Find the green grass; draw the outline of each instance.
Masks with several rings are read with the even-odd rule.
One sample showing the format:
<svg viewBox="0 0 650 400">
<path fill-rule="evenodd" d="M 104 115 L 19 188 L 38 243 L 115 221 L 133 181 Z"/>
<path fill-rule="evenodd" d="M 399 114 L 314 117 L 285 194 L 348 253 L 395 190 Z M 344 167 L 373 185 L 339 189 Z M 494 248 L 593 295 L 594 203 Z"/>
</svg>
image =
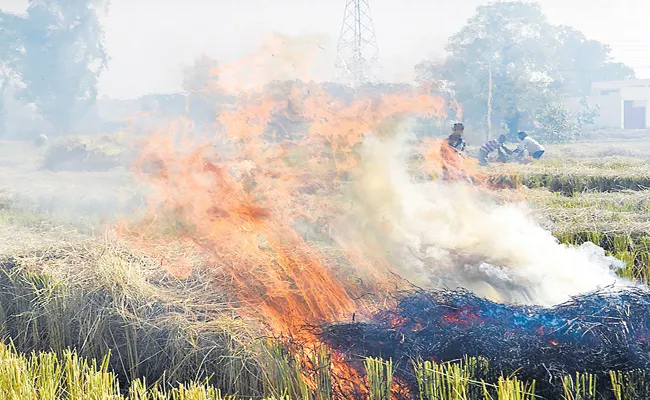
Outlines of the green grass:
<svg viewBox="0 0 650 400">
<path fill-rule="evenodd" d="M 561 196 L 549 196 L 544 205 L 548 207 L 570 209 L 592 209 L 617 213 L 650 214 L 650 194 L 645 191 L 641 192 L 623 192 L 614 194 L 608 193 L 596 193 L 598 192 L 585 193 L 569 197 Z"/>
<path fill-rule="evenodd" d="M 148 386 L 145 379 L 132 380 L 126 390 L 121 390 L 121 386 L 115 374 L 110 371 L 109 355 L 104 356 L 100 362 L 85 360 L 74 351 L 66 350 L 59 356 L 52 352 L 32 353 L 28 356 L 19 354 L 12 346 L 0 344 L 0 398 L 22 400 L 56 400 L 71 399 L 105 400 L 225 400 L 231 398 L 222 395 L 220 390 L 212 386 L 191 382 L 173 387 L 165 387 L 158 384 Z"/>
<path fill-rule="evenodd" d="M 366 358 L 365 363 L 369 384 L 369 392 L 368 394 L 369 400 L 375 400 L 390 399 L 393 377 L 393 365 L 392 360 L 385 361 L 375 358 Z"/>
<path fill-rule="evenodd" d="M 579 142 L 559 144 L 544 144 L 546 151 L 541 160 L 545 161 L 552 159 L 574 160 L 591 159 L 599 159 L 624 158 L 642 160 L 650 160 L 650 143 L 647 132 L 632 138 L 626 138 L 623 131 L 616 133 L 616 137 L 610 137 L 606 138 L 593 136 L 583 141 Z M 479 146 L 469 146 L 469 153 L 473 155 L 477 155 Z M 505 143 L 510 149 L 514 148 L 518 143 Z"/>
<path fill-rule="evenodd" d="M 246 396 L 226 395 L 218 388 L 204 381 L 192 381 L 184 383 L 163 385 L 159 382 L 150 383 L 145 379 L 135 379 L 125 384 L 110 370 L 111 354 L 107 354 L 98 361 L 81 358 L 76 351 L 67 349 L 60 356 L 53 352 L 33 352 L 27 355 L 18 352 L 12 344 L 0 344 L 0 398 L 22 400 L 28 399 L 45 400 L 99 399 L 122 400 L 245 400 Z M 535 382 L 523 382 L 515 376 L 500 376 L 493 382 L 487 382 L 481 377 L 489 367 L 486 359 L 466 358 L 462 361 L 440 364 L 429 361 L 414 363 L 418 388 L 412 397 L 422 400 L 532 400 L 538 398 L 535 394 Z M 629 372 L 611 371 L 607 391 L 598 393 L 594 375 L 577 373 L 573 376 L 566 376 L 561 379 L 564 400 L 592 400 L 608 398 L 623 400 L 647 398 L 649 388 L 645 371 L 633 371 Z M 368 357 L 365 361 L 366 378 L 369 390 L 367 396 L 368 400 L 390 400 L 393 394 L 392 375 L 392 362 Z M 256 398 L 262 400 L 322 400 L 331 399 L 331 384 L 328 392 L 319 387 L 314 390 L 306 388 L 299 393 L 261 396 Z M 290 368 L 283 370 L 280 380 L 291 380 L 298 372 Z M 278 385 L 276 389 L 281 390 L 282 386 Z"/>
<path fill-rule="evenodd" d="M 646 140 L 624 140 L 547 145 L 543 158 L 524 165 L 513 163 L 504 164 L 494 163 L 480 169 L 490 175 L 493 182 L 503 187 L 514 188 L 524 186 L 530 188 L 544 188 L 567 196 L 587 192 L 615 192 L 627 190 L 644 190 L 650 187 L 650 141 Z M 477 153 L 477 148 L 473 148 L 467 153 L 475 157 Z"/>
<path fill-rule="evenodd" d="M 564 400 L 589 400 L 598 398 L 597 385 L 597 380 L 595 375 L 587 373 L 582 373 L 576 372 L 575 377 L 569 376 L 565 376 L 562 381 L 564 392 Z"/>
<path fill-rule="evenodd" d="M 420 393 L 420 398 L 430 400 L 436 399 L 459 398 L 475 398 L 482 397 L 486 392 L 489 393 L 488 387 L 483 380 L 478 381 L 477 375 L 481 376 L 486 375 L 488 367 L 488 361 L 482 358 L 466 358 L 460 362 L 439 364 L 429 361 L 420 362 L 415 364 L 415 373 Z"/>
<path fill-rule="evenodd" d="M 616 371 L 610 371 L 610 377 L 611 385 L 615 400 L 626 400 L 645 399 L 650 398 L 650 388 L 646 370 L 635 370 L 627 373 L 623 373 Z"/>
</svg>

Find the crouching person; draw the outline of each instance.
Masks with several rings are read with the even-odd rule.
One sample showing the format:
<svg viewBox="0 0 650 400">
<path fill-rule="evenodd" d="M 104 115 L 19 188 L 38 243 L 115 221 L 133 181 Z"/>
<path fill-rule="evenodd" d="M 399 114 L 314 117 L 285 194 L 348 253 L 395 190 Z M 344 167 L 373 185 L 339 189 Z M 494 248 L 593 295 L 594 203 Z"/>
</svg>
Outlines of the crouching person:
<svg viewBox="0 0 650 400">
<path fill-rule="evenodd" d="M 479 164 L 483 166 L 488 165 L 488 155 L 497 149 L 498 154 L 498 160 L 507 160 L 509 155 L 511 155 L 513 152 L 504 145 L 506 141 L 506 135 L 500 135 L 498 139 L 493 139 L 485 143 L 479 150 L 479 157 L 478 155 Z"/>
<path fill-rule="evenodd" d="M 518 132 L 518 138 L 520 139 L 520 143 L 518 147 L 515 151 L 519 155 L 520 159 L 524 157 L 526 152 L 534 159 L 540 159 L 545 151 L 544 147 L 541 144 L 524 132 Z"/>
</svg>

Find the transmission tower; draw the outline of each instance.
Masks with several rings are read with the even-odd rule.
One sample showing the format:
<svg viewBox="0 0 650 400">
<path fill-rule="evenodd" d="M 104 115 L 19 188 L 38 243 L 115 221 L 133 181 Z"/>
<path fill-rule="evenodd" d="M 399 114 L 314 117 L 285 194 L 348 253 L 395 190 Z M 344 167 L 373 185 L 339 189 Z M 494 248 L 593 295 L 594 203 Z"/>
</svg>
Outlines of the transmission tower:
<svg viewBox="0 0 650 400">
<path fill-rule="evenodd" d="M 338 81 L 356 86 L 362 83 L 376 81 L 379 70 L 378 49 L 368 0 L 346 0 L 345 12 L 337 49 L 337 59 L 336 64 Z"/>
</svg>

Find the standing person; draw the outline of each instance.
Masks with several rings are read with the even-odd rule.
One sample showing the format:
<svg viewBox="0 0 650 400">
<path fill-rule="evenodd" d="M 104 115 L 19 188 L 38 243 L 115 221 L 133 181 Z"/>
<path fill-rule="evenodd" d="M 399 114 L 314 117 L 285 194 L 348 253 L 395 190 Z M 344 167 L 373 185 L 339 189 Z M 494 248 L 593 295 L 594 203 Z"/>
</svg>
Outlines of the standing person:
<svg viewBox="0 0 650 400">
<path fill-rule="evenodd" d="M 527 133 L 521 131 L 517 134 L 521 142 L 515 151 L 522 158 L 526 151 L 527 151 L 533 159 L 540 159 L 545 151 L 544 147 L 538 142 L 534 139 L 530 137 Z"/>
<path fill-rule="evenodd" d="M 461 123 L 455 123 L 452 129 L 452 133 L 447 140 L 448 144 L 459 152 L 465 151 L 466 143 L 463 136 L 464 132 L 464 125 Z"/>
<path fill-rule="evenodd" d="M 512 154 L 513 152 L 505 146 L 506 136 L 502 134 L 498 139 L 493 139 L 485 143 L 479 150 L 479 164 L 484 166 L 488 164 L 488 155 L 495 150 L 497 150 L 499 155 L 499 159 L 507 159 L 506 155 Z"/>
<path fill-rule="evenodd" d="M 472 183 L 471 178 L 467 175 L 464 160 L 465 156 L 464 152 L 466 145 L 463 135 L 464 131 L 464 125 L 461 123 L 455 123 L 452 129 L 452 133 L 443 144 L 441 149 L 442 161 L 442 179 L 446 181 L 463 180 Z"/>
</svg>

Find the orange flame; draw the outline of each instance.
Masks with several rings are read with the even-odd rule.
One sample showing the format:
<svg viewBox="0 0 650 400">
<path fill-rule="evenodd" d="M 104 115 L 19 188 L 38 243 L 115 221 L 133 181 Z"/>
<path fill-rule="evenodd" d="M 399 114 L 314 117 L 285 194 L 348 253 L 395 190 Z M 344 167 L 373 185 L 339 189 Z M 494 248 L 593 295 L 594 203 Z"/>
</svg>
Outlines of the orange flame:
<svg viewBox="0 0 650 400">
<path fill-rule="evenodd" d="M 331 218 L 343 212 L 341 190 L 346 184 L 347 175 L 359 162 L 357 147 L 368 135 L 386 136 L 394 134 L 393 124 L 410 115 L 444 118 L 446 104 L 442 97 L 417 88 L 394 94 L 380 94 L 347 100 L 330 96 L 319 84 L 292 85 L 287 96 L 278 95 L 272 85 L 244 92 L 233 92 L 234 104 L 222 107 L 217 121 L 222 130 L 213 141 L 203 141 L 195 135 L 192 121 L 182 119 L 148 137 L 136 166 L 141 178 L 151 184 L 148 224 L 123 226 L 135 245 L 151 253 L 160 253 L 173 242 L 202 255 L 222 279 L 219 289 L 232 294 L 237 301 L 236 308 L 241 315 L 255 320 L 275 334 L 300 332 L 304 341 L 314 342 L 316 338 L 298 328 L 304 325 L 335 321 L 368 311 L 372 305 L 358 299 L 372 287 L 378 301 L 389 301 L 383 289 L 390 278 L 376 271 L 368 274 L 375 282 L 358 284 L 360 268 L 373 269 L 364 254 L 308 241 L 302 229 L 327 230 Z M 472 171 L 470 162 L 458 158 L 438 142 L 428 140 L 428 159 L 436 164 L 433 169 L 452 171 L 460 176 Z M 181 257 L 166 256 L 179 264 L 165 263 L 169 271 L 182 276 L 189 273 L 193 263 L 183 261 Z M 362 379 L 341 360 L 336 359 L 334 368 L 354 382 Z M 290 138 L 278 139 L 276 119 L 279 115 L 290 119 L 283 128 Z M 163 229 L 172 230 L 173 235 L 162 235 Z M 214 143 L 220 143 L 224 147 L 216 151 Z M 237 71 L 233 68 L 223 67 L 220 71 Z"/>
<path fill-rule="evenodd" d="M 218 154 L 211 145 L 192 137 L 192 121 L 181 120 L 150 136 L 136 166 L 142 178 L 151 182 L 154 191 L 150 199 L 150 216 L 162 214 L 173 217 L 184 228 L 176 233 L 196 245 L 233 284 L 232 289 L 247 306 L 241 312 L 249 315 L 252 309 L 273 332 L 288 331 L 300 325 L 335 320 L 358 310 L 359 306 L 352 299 L 353 285 L 345 284 L 329 263 L 294 230 L 301 218 L 310 221 L 325 221 L 341 209 L 332 198 L 342 182 L 340 178 L 359 161 L 354 148 L 369 134 L 392 134 L 384 125 L 407 114 L 444 116 L 444 100 L 439 96 L 423 94 L 419 91 L 355 99 L 350 103 L 327 95 L 323 89 L 312 84 L 306 90 L 291 93 L 292 101 L 300 101 L 300 117 L 309 123 L 307 131 L 292 141 L 269 142 L 269 124 L 277 114 L 286 114 L 288 100 L 278 98 L 264 89 L 239 94 L 234 105 L 221 111 L 218 120 L 232 146 L 232 155 Z M 362 259 L 359 255 L 348 254 L 348 261 Z"/>
<path fill-rule="evenodd" d="M 425 138 L 421 147 L 423 153 L 425 157 L 430 176 L 436 179 L 443 179 L 450 182 L 462 182 L 469 183 L 475 187 L 480 188 L 495 188 L 496 184 L 490 180 L 490 177 L 480 171 L 478 167 L 478 160 L 467 157 L 464 153 L 460 153 L 448 144 L 447 140 L 427 138 Z"/>
</svg>

